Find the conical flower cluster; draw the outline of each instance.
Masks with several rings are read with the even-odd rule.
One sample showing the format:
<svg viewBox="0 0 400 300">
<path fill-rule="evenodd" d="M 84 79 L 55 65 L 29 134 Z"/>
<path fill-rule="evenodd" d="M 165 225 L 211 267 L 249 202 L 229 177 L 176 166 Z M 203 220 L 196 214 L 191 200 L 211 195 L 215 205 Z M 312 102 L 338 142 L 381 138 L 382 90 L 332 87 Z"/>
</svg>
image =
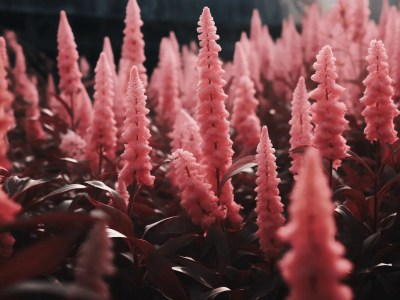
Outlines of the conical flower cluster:
<svg viewBox="0 0 400 300">
<path fill-rule="evenodd" d="M 340 282 L 350 271 L 352 267 L 350 262 L 343 258 L 345 250 L 344 246 L 335 240 L 336 230 L 334 216 L 334 207 L 331 197 L 331 193 L 327 179 L 322 169 L 322 163 L 318 151 L 311 148 L 305 154 L 304 163 L 294 187 L 291 204 L 289 208 L 290 222 L 278 232 L 282 240 L 289 243 L 291 247 L 279 263 L 282 275 L 290 290 L 288 300 L 319 300 L 323 299 L 330 300 L 343 300 L 352 299 L 352 291 Z"/>
<path fill-rule="evenodd" d="M 149 140 L 151 136 L 148 127 L 150 123 L 146 116 L 150 112 L 146 107 L 146 97 L 144 92 L 144 88 L 140 79 L 137 67 L 133 66 L 130 75 L 126 100 L 126 110 L 127 116 L 125 120 L 125 131 L 122 137 L 125 142 L 125 150 L 122 156 L 124 165 L 119 174 L 118 181 L 127 187 L 135 182 L 139 185 L 143 185 L 152 186 L 154 182 L 154 178 L 150 173 L 152 166 L 150 160 L 150 153 L 152 149 L 149 145 Z"/>
<path fill-rule="evenodd" d="M 71 124 L 73 128 L 78 124 L 77 132 L 83 137 L 85 137 L 87 129 L 90 125 L 92 120 L 93 114 L 91 102 L 86 90 L 81 81 L 82 74 L 80 72 L 78 63 L 79 57 L 73 33 L 67 19 L 65 11 L 61 11 L 57 37 L 58 49 L 58 53 L 57 60 L 60 79 L 59 86 L 63 97 L 73 111 L 73 124 Z"/>
<path fill-rule="evenodd" d="M 363 97 L 359 100 L 366 106 L 362 113 L 366 121 L 365 135 L 369 141 L 377 141 L 382 144 L 391 144 L 398 140 L 397 132 L 394 127 L 393 119 L 400 114 L 392 99 L 394 92 L 392 85 L 392 80 L 389 75 L 389 67 L 388 67 L 386 51 L 382 41 L 373 40 L 370 44 L 369 53 L 366 58 L 368 62 L 368 70 L 369 74 L 363 82 L 366 88 Z"/>
<path fill-rule="evenodd" d="M 316 72 L 310 79 L 318 83 L 317 88 L 311 91 L 309 96 L 316 101 L 312 106 L 312 121 L 315 126 L 315 132 L 312 141 L 313 146 L 318 149 L 323 157 L 333 162 L 334 167 L 340 166 L 341 160 L 347 156 L 348 147 L 344 138 L 343 133 L 348 123 L 344 116 L 347 110 L 345 104 L 339 100 L 344 88 L 336 83 L 338 76 L 336 72 L 335 60 L 330 45 L 325 45 L 317 56 L 317 60 L 313 66 Z"/>
<path fill-rule="evenodd" d="M 120 62 L 120 72 L 127 72 L 129 73 L 132 66 L 136 66 L 138 69 L 139 75 L 145 89 L 148 81 L 145 68 L 144 63 L 146 59 L 144 51 L 144 44 L 143 35 L 141 31 L 141 28 L 143 24 L 140 13 L 140 8 L 138 5 L 136 0 L 129 0 L 126 9 L 126 13 L 124 35 L 122 47 L 121 57 L 121 61 L 125 60 L 126 68 L 123 68 L 121 64 L 125 64 Z"/>
<path fill-rule="evenodd" d="M 231 122 L 237 133 L 236 140 L 242 147 L 246 147 L 249 149 L 254 149 L 257 145 L 259 140 L 261 128 L 259 119 L 256 114 L 256 110 L 259 103 L 255 96 L 256 91 L 254 85 L 254 84 L 249 75 L 248 66 L 242 47 L 240 43 L 236 43 L 234 61 L 236 74 L 231 88 L 234 89 L 233 102 L 233 109 Z"/>
<path fill-rule="evenodd" d="M 276 258 L 281 248 L 281 242 L 277 237 L 276 233 L 283 225 L 285 220 L 282 215 L 283 211 L 283 206 L 279 193 L 278 184 L 281 182 L 277 176 L 275 151 L 269 138 L 267 127 L 265 125 L 262 129 L 260 140 L 257 149 L 256 161 L 258 166 L 256 183 L 257 201 L 256 209 L 258 230 L 256 234 L 259 239 L 261 249 L 263 252 L 266 260 L 270 262 Z"/>
<path fill-rule="evenodd" d="M 106 55 L 103 51 L 100 55 L 95 71 L 94 115 L 91 126 L 89 128 L 87 134 L 87 158 L 90 163 L 92 171 L 101 171 L 99 164 L 100 156 L 104 156 L 111 161 L 115 159 L 116 145 L 116 138 L 117 130 L 115 123 L 113 108 L 114 93 L 113 78 L 112 72 L 109 66 Z"/>
<path fill-rule="evenodd" d="M 201 172 L 202 168 L 197 162 L 193 154 L 185 150 L 179 149 L 172 154 L 172 167 L 175 172 L 176 181 L 181 193 L 181 206 L 185 209 L 186 213 L 190 216 L 194 224 L 201 226 L 203 230 L 207 230 L 211 225 L 217 222 L 221 222 L 225 217 L 225 213 L 218 204 L 218 199 L 212 191 L 210 185 L 205 182 L 204 174 Z"/>
<path fill-rule="evenodd" d="M 205 7 L 200 17 L 198 32 L 199 32 L 200 48 L 198 60 L 198 66 L 200 77 L 198 88 L 198 95 L 199 101 L 197 113 L 197 117 L 203 142 L 202 149 L 207 181 L 211 184 L 213 193 L 217 193 L 219 189 L 219 183 L 226 170 L 231 166 L 233 153 L 232 146 L 232 142 L 229 135 L 229 122 L 227 121 L 228 115 L 224 102 L 227 97 L 223 89 L 224 82 L 222 78 L 224 72 L 221 67 L 221 62 L 217 56 L 221 49 L 217 42 L 219 38 L 216 32 L 216 27 L 208 7 Z M 240 215 L 240 206 L 233 201 L 233 188 L 229 180 L 223 187 L 220 200 L 222 205 L 227 207 L 228 219 L 232 226 L 237 228 L 241 227 L 242 219 Z"/>
<path fill-rule="evenodd" d="M 296 177 L 301 167 L 303 154 L 299 153 L 291 152 L 298 147 L 306 145 L 311 145 L 312 132 L 311 117 L 311 105 L 309 101 L 304 78 L 301 76 L 299 80 L 293 95 L 291 117 L 289 124 L 291 125 L 290 134 L 290 155 L 292 159 L 292 165 L 290 170 Z"/>
</svg>

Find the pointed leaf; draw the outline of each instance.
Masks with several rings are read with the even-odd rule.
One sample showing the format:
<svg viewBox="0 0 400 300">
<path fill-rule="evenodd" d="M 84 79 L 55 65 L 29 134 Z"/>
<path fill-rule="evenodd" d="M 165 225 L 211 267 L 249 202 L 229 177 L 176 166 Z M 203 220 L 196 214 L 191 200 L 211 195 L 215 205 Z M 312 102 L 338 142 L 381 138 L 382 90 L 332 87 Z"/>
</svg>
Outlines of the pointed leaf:
<svg viewBox="0 0 400 300">
<path fill-rule="evenodd" d="M 6 276 L 0 276 L 0 288 L 5 287 L 31 277 L 37 276 L 49 273 L 56 269 L 62 260 L 70 250 L 70 248 L 74 239 L 70 234 L 65 234 L 59 236 L 50 238 L 39 242 L 31 246 L 26 247 L 13 255 L 11 258 L 0 265 L 0 274 L 6 274 Z"/>
<path fill-rule="evenodd" d="M 173 271 L 168 261 L 155 249 L 153 245 L 144 240 L 133 238 L 127 239 L 144 255 L 144 259 L 149 276 L 150 279 L 153 283 L 166 298 L 170 299 L 179 300 L 188 299 L 185 291 L 181 283 Z"/>
<path fill-rule="evenodd" d="M 88 198 L 92 205 L 104 211 L 109 216 L 108 224 L 110 228 L 115 230 L 119 232 L 128 237 L 133 237 L 134 235 L 133 224 L 130 218 L 126 214 L 119 210 L 111 206 L 102 203 L 94 199 L 89 196 Z"/>
<path fill-rule="evenodd" d="M 254 155 L 250 155 L 239 159 L 232 164 L 230 168 L 226 171 L 222 178 L 220 183 L 220 187 L 218 193 L 219 195 L 225 183 L 235 175 L 241 172 L 246 169 L 251 168 L 257 165 Z"/>
<path fill-rule="evenodd" d="M 107 185 L 100 181 L 93 180 L 91 181 L 85 181 L 85 184 L 89 185 L 98 189 L 100 189 L 110 193 L 110 194 L 113 199 L 114 207 L 126 213 L 127 209 L 125 201 L 122 198 L 115 190 L 107 186 Z"/>
</svg>

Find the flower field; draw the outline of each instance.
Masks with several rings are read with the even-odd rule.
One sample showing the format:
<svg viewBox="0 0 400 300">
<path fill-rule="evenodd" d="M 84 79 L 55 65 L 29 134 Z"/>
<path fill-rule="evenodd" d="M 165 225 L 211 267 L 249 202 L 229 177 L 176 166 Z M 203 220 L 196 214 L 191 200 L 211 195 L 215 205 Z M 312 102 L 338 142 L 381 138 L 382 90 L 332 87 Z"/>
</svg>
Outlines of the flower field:
<svg viewBox="0 0 400 300">
<path fill-rule="evenodd" d="M 173 31 L 161 40 L 157 67 L 150 73 L 145 67 L 145 49 L 140 8 L 135 0 L 128 0 L 121 54 L 114 55 L 112 46 L 119 42 L 106 37 L 92 75 L 87 61 L 80 57 L 67 14 L 61 10 L 57 38 L 57 70 L 49 70 L 46 79 L 32 68 L 15 33 L 7 30 L 0 38 L 0 242 L 0 299 L 233 299 L 345 300 L 350 299 L 400 299 L 400 145 L 398 132 L 400 125 L 400 12 L 384 0 L 379 22 L 371 21 L 368 0 L 339 1 L 328 11 L 323 11 L 315 4 L 309 5 L 299 27 L 291 17 L 283 21 L 281 36 L 274 41 L 256 9 L 250 21 L 249 34 L 243 32 L 235 47 L 233 61 L 221 61 L 218 31 L 210 9 L 206 6 L 198 17 L 197 40 L 188 45 L 180 45 Z"/>
</svg>

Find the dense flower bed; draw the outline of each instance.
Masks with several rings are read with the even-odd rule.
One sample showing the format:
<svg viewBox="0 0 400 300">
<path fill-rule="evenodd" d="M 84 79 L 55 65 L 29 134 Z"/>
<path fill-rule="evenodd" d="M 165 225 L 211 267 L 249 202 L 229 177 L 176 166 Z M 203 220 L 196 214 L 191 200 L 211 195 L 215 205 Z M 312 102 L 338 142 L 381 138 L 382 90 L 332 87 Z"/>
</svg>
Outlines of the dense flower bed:
<svg viewBox="0 0 400 300">
<path fill-rule="evenodd" d="M 205 6 L 198 23 L 198 43 L 180 47 L 173 32 L 161 40 L 158 66 L 149 78 L 144 65 L 145 59 L 140 9 L 135 0 L 128 0 L 121 57 L 116 67 L 111 40 L 106 37 L 92 79 L 87 74 L 90 67 L 79 56 L 67 15 L 62 10 L 58 29 L 57 88 L 51 74 L 45 79 L 33 72 L 28 72 L 23 49 L 12 31 L 0 38 L 0 177 L 0 299 L 7 299 L 225 299 L 398 299 L 400 295 L 400 202 L 398 198 L 400 163 L 398 134 L 399 120 L 400 73 L 399 12 L 385 0 L 379 24 L 371 21 L 367 0 L 350 1 L 339 0 L 330 11 L 322 12 L 315 4 L 309 7 L 302 21 L 300 34 L 292 18 L 284 21 L 281 37 L 274 41 L 255 10 L 251 21 L 250 36 L 244 33 L 236 44 L 233 62 L 222 62 L 219 58 L 219 36 L 210 10 Z M 94 90 L 93 97 L 86 89 L 92 85 Z"/>
</svg>

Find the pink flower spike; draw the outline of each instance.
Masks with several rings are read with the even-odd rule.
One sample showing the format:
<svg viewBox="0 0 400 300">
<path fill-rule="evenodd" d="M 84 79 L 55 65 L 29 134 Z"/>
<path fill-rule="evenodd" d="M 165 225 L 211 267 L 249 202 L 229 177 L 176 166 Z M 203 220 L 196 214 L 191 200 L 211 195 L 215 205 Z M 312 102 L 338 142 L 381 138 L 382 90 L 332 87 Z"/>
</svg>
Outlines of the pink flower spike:
<svg viewBox="0 0 400 300">
<path fill-rule="evenodd" d="M 298 173 L 301 167 L 303 159 L 303 155 L 300 153 L 295 153 L 291 151 L 295 150 L 298 146 L 311 145 L 312 134 L 311 115 L 311 105 L 309 101 L 304 78 L 301 76 L 299 80 L 293 95 L 291 117 L 289 124 L 291 125 L 290 134 L 290 155 L 292 159 L 292 165 L 290 170 L 296 179 Z"/>
<path fill-rule="evenodd" d="M 26 71 L 26 63 L 25 58 L 22 47 L 18 44 L 15 49 L 15 54 L 16 58 L 15 61 L 15 66 L 12 71 L 14 76 L 15 82 L 15 93 L 19 96 L 23 98 L 28 104 L 25 113 L 25 118 L 24 123 L 25 130 L 28 140 L 43 140 L 47 137 L 44 131 L 40 122 L 39 96 L 38 91 L 36 85 L 36 80 L 32 80 L 28 78 Z"/>
<path fill-rule="evenodd" d="M 257 186 L 255 190 L 257 193 L 257 203 L 256 207 L 258 231 L 257 230 L 256 235 L 259 239 L 260 247 L 264 254 L 266 261 L 271 262 L 277 257 L 281 249 L 281 242 L 277 239 L 276 234 L 277 230 L 283 226 L 285 220 L 282 215 L 283 207 L 279 193 L 278 185 L 281 181 L 277 176 L 275 151 L 269 138 L 267 127 L 263 126 L 259 144 L 257 148 L 256 161 L 258 165 L 257 176 L 256 182 Z"/>
<path fill-rule="evenodd" d="M 345 88 L 335 83 L 338 76 L 336 72 L 335 60 L 330 45 L 325 45 L 317 56 L 317 60 L 313 66 L 316 71 L 314 75 L 310 78 L 318 84 L 317 88 L 310 92 L 309 97 L 317 101 L 312 106 L 312 121 L 315 126 L 315 132 L 312 138 L 312 145 L 318 149 L 323 157 L 333 162 L 335 168 L 339 167 L 342 159 L 346 157 L 349 149 L 343 136 L 343 133 L 348 123 L 344 116 L 347 110 L 345 104 L 338 101 Z"/>
<path fill-rule="evenodd" d="M 116 147 L 117 129 L 115 125 L 113 106 L 114 95 L 113 76 L 107 61 L 106 55 L 103 51 L 100 55 L 95 71 L 94 100 L 94 115 L 92 123 L 87 132 L 87 149 L 86 156 L 89 161 L 92 171 L 101 171 L 99 164 L 100 151 L 107 159 L 112 160 L 115 158 Z"/>
<path fill-rule="evenodd" d="M 309 148 L 305 154 L 303 166 L 293 189 L 292 200 L 289 209 L 290 220 L 288 224 L 278 231 L 278 236 L 285 242 L 289 243 L 291 247 L 279 263 L 282 275 L 290 290 L 287 300 L 319 300 L 323 299 L 330 300 L 347 300 L 352 299 L 352 293 L 350 288 L 339 282 L 350 273 L 352 267 L 351 263 L 343 257 L 345 252 L 344 246 L 335 239 L 336 231 L 334 216 L 334 207 L 331 197 L 331 191 L 328 185 L 328 181 L 322 169 L 322 162 L 317 150 Z"/>
<path fill-rule="evenodd" d="M 206 171 L 206 179 L 211 184 L 213 193 L 217 193 L 219 188 L 219 183 L 226 170 L 231 166 L 233 153 L 232 146 L 232 142 L 229 135 L 229 122 L 227 121 L 228 115 L 224 102 L 227 97 L 223 89 L 225 83 L 222 78 L 224 73 L 221 66 L 221 62 L 218 57 L 221 48 L 216 41 L 220 38 L 216 32 L 216 27 L 208 7 L 205 7 L 200 17 L 198 32 L 199 32 L 200 48 L 198 59 L 198 67 L 200 76 L 200 80 L 198 86 L 198 94 L 199 102 L 197 110 L 197 117 L 203 142 L 202 147 L 203 157 L 203 161 Z M 222 205 L 227 207 L 228 220 L 233 227 L 240 228 L 242 223 L 242 218 L 240 215 L 240 206 L 233 201 L 233 187 L 229 180 L 223 187 L 220 200 Z"/>
<path fill-rule="evenodd" d="M 236 140 L 243 148 L 250 150 L 256 148 L 259 141 L 261 128 L 260 121 L 256 114 L 257 107 L 259 103 L 255 96 L 256 91 L 253 82 L 250 78 L 245 57 L 240 43 L 236 43 L 234 60 L 235 58 L 235 68 L 236 74 L 231 88 L 233 89 L 233 101 L 232 124 L 237 133 Z"/>
<path fill-rule="evenodd" d="M 114 54 L 112 48 L 111 42 L 109 37 L 107 36 L 105 36 L 103 42 L 103 50 L 102 50 L 106 55 L 109 65 L 113 73 L 113 76 L 116 76 L 116 68 L 114 58 Z"/>
<path fill-rule="evenodd" d="M 366 88 L 363 96 L 360 100 L 365 106 L 362 114 L 367 125 L 364 132 L 369 141 L 377 141 L 382 144 L 392 144 L 398 140 L 398 134 L 394 127 L 393 119 L 400 114 L 400 113 L 393 101 L 394 90 L 392 86 L 392 80 L 389 75 L 389 67 L 388 67 L 386 51 L 382 41 L 372 40 L 370 45 L 366 59 L 368 63 L 367 69 L 369 73 L 367 77 L 363 82 Z"/>
<path fill-rule="evenodd" d="M 106 222 L 103 220 L 99 220 L 97 224 L 95 224 L 88 234 L 86 240 L 81 247 L 79 252 L 75 270 L 75 281 L 78 286 L 85 288 L 96 294 L 99 300 L 106 300 L 110 299 L 110 295 L 108 287 L 103 278 L 104 275 L 111 275 L 115 272 L 115 268 L 113 264 L 113 259 L 112 242 L 109 237 L 108 239 Z"/>
<path fill-rule="evenodd" d="M 148 80 L 144 63 L 146 59 L 144 49 L 144 45 L 143 35 L 141 31 L 141 28 L 143 24 L 140 13 L 140 8 L 136 0 L 129 0 L 126 9 L 126 13 L 124 35 L 122 47 L 121 60 L 125 60 L 129 61 L 129 68 L 124 70 L 129 74 L 131 66 L 135 65 L 138 69 L 144 88 L 146 88 Z"/>
<path fill-rule="evenodd" d="M 158 103 L 156 108 L 158 124 L 162 125 L 166 124 L 167 128 L 172 128 L 176 118 L 177 113 L 180 111 L 182 105 L 179 96 L 179 79 L 177 55 L 173 50 L 174 46 L 170 40 L 166 38 L 163 38 L 160 45 L 160 60 L 159 67 L 161 79 L 158 91 L 159 92 L 158 99 Z"/>
<path fill-rule="evenodd" d="M 60 80 L 59 84 L 60 90 L 64 93 L 68 95 L 75 94 L 80 87 L 81 83 L 81 78 L 82 76 L 78 64 L 79 56 L 73 33 L 71 28 L 68 22 L 67 17 L 65 11 L 60 11 L 60 21 L 59 23 L 57 40 L 58 42 L 58 57 L 57 57 Z"/>
<path fill-rule="evenodd" d="M 65 11 L 61 11 L 57 37 L 58 49 L 58 53 L 57 60 L 60 79 L 59 86 L 61 91 L 61 95 L 74 111 L 74 124 L 80 123 L 76 131 L 83 137 L 85 137 L 87 129 L 91 123 L 93 115 L 93 111 L 91 102 L 86 90 L 81 81 L 82 74 L 80 72 L 78 63 L 79 57 L 73 33 L 67 19 Z"/>
<path fill-rule="evenodd" d="M 118 181 L 123 183 L 127 188 L 135 182 L 139 185 L 143 185 L 152 186 L 155 178 L 150 173 L 152 167 L 149 155 L 152 149 L 149 145 L 149 140 L 151 136 L 148 127 L 150 122 L 146 116 L 149 112 L 146 106 L 146 98 L 144 88 L 140 79 L 138 68 L 133 65 L 130 75 L 126 100 L 126 108 L 125 131 L 122 137 L 126 142 L 125 146 L 125 150 L 122 156 L 124 165 L 118 176 Z"/>
<path fill-rule="evenodd" d="M 179 149 L 172 154 L 173 159 L 171 163 L 176 177 L 178 186 L 181 193 L 181 205 L 186 212 L 191 218 L 194 224 L 201 226 L 205 232 L 213 223 L 220 223 L 225 217 L 225 212 L 218 205 L 218 199 L 212 191 L 210 186 L 205 180 L 200 164 L 197 163 L 195 158 L 192 153 Z"/>
</svg>

